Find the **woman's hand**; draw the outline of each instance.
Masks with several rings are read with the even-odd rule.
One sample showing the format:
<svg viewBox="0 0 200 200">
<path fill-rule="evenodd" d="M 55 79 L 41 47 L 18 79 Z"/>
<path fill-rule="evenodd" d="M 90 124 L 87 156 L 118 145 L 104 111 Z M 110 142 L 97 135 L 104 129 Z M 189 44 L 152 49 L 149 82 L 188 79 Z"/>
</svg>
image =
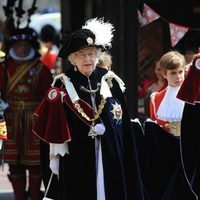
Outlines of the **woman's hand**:
<svg viewBox="0 0 200 200">
<path fill-rule="evenodd" d="M 95 130 L 98 136 L 99 135 L 103 135 L 105 131 L 105 127 L 103 123 L 100 123 L 95 125 Z"/>
</svg>

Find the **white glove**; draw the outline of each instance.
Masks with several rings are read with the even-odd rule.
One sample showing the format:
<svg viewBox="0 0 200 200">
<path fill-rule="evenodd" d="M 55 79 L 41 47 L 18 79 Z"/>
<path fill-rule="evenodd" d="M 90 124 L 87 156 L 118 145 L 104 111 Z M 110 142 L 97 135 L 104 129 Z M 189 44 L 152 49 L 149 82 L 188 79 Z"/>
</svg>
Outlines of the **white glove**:
<svg viewBox="0 0 200 200">
<path fill-rule="evenodd" d="M 95 130 L 98 136 L 99 135 L 103 135 L 105 131 L 105 127 L 103 123 L 100 123 L 95 125 Z"/>
<path fill-rule="evenodd" d="M 55 158 L 51 158 L 50 161 L 50 165 L 49 166 L 51 170 L 54 174 L 59 175 L 59 157 L 53 157 Z"/>
</svg>

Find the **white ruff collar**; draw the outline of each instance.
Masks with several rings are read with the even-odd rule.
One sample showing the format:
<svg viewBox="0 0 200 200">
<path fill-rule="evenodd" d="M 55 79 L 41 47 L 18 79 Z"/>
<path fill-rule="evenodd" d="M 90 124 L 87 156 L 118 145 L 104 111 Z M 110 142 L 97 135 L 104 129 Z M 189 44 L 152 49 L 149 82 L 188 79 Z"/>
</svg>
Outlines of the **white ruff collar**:
<svg viewBox="0 0 200 200">
<path fill-rule="evenodd" d="M 181 121 L 182 117 L 183 110 L 184 106 L 184 102 L 183 101 L 176 98 L 176 96 L 180 87 L 174 87 L 168 86 L 164 97 L 158 109 L 157 114 L 157 118 L 164 121 L 174 122 Z"/>
<path fill-rule="evenodd" d="M 9 54 L 14 60 L 23 61 L 31 60 L 35 55 L 35 51 L 32 47 L 29 54 L 25 57 L 21 57 L 17 56 L 17 55 L 13 48 L 12 48 L 9 50 Z"/>
</svg>

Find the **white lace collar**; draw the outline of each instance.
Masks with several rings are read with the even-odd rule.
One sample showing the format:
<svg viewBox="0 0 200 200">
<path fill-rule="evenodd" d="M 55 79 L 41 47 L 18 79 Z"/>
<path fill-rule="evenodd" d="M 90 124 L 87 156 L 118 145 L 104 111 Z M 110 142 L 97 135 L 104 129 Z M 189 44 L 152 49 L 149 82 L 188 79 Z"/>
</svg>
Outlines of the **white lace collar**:
<svg viewBox="0 0 200 200">
<path fill-rule="evenodd" d="M 164 97 L 158 109 L 157 114 L 157 118 L 164 121 L 174 122 L 181 121 L 184 106 L 184 102 L 183 101 L 176 98 L 176 96 L 180 87 L 174 87 L 168 86 Z"/>
<path fill-rule="evenodd" d="M 12 48 L 9 50 L 9 54 L 14 60 L 25 61 L 31 60 L 35 55 L 35 51 L 32 47 L 29 54 L 25 57 L 21 57 L 17 56 L 17 55 L 13 48 Z"/>
</svg>

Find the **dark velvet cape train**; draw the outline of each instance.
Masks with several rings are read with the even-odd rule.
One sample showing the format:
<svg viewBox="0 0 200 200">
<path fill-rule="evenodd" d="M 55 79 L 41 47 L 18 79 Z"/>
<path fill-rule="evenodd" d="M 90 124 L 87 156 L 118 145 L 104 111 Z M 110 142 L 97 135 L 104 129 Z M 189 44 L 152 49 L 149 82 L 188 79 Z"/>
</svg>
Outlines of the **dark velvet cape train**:
<svg viewBox="0 0 200 200">
<path fill-rule="evenodd" d="M 199 124 L 200 108 L 200 104 L 198 103 L 194 104 L 190 104 L 186 103 L 184 108 L 182 120 L 181 131 L 181 147 L 182 161 L 184 168 L 186 177 L 193 191 L 197 196 L 199 199 L 200 197 L 200 189 L 199 184 L 200 186 L 200 135 Z"/>
<path fill-rule="evenodd" d="M 184 168 L 185 175 L 189 184 L 197 199 L 200 199 L 200 186 L 199 188 L 200 182 L 200 132 L 199 127 L 200 107 L 200 103 L 199 105 L 200 99 L 200 54 L 198 54 L 194 57 L 184 81 L 176 97 L 186 102 L 185 103 L 181 124 L 181 148 L 182 164 Z"/>
<path fill-rule="evenodd" d="M 167 132 L 164 129 L 154 122 L 146 120 L 143 127 L 137 123 L 133 123 L 133 129 L 138 131 L 136 133 L 137 139 L 137 145 L 139 158 L 139 162 L 142 173 L 142 178 L 146 194 L 145 199 L 150 200 L 196 200 L 196 197 L 192 191 L 188 182 L 185 176 L 181 161 L 180 146 L 180 139 Z"/>
</svg>

